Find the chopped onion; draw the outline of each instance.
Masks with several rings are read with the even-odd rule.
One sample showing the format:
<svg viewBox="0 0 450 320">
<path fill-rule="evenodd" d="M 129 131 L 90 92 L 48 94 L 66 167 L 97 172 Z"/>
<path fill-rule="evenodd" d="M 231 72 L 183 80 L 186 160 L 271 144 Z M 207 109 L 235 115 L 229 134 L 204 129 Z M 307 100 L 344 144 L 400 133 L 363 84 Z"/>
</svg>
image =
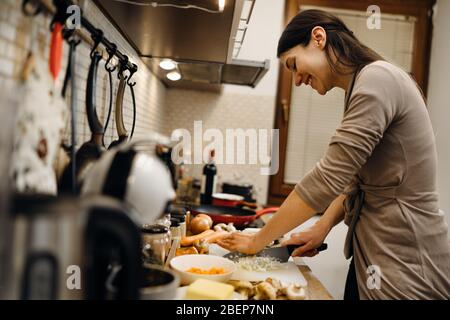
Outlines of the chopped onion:
<svg viewBox="0 0 450 320">
<path fill-rule="evenodd" d="M 243 257 L 239 259 L 236 263 L 238 267 L 244 270 L 251 271 L 261 272 L 265 272 L 282 268 L 283 264 L 280 261 L 273 257 L 257 256 L 252 256 L 248 257 Z"/>
</svg>

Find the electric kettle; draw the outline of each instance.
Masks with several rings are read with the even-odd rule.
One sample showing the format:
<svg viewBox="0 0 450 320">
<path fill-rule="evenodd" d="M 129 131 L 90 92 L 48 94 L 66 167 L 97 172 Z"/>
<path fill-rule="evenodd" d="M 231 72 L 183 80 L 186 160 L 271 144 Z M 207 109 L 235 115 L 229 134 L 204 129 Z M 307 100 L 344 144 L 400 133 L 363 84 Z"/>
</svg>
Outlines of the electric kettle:
<svg viewBox="0 0 450 320">
<path fill-rule="evenodd" d="M 82 195 L 104 195 L 112 197 L 121 201 L 134 210 L 141 220 L 141 225 L 146 224 L 151 224 L 163 214 L 169 204 L 175 197 L 175 193 L 171 179 L 171 175 L 168 169 L 164 164 L 154 153 L 142 151 L 143 141 L 132 142 L 124 143 L 104 153 L 100 159 L 95 162 L 90 169 L 84 182 L 82 189 Z"/>
</svg>

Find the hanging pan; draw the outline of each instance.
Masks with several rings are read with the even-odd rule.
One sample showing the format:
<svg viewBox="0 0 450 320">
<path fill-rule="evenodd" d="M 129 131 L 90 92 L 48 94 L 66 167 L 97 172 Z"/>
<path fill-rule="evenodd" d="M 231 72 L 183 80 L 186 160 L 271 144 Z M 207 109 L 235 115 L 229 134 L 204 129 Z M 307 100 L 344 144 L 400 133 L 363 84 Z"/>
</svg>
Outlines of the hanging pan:
<svg viewBox="0 0 450 320">
<path fill-rule="evenodd" d="M 95 160 L 99 159 L 103 151 L 105 150 L 102 144 L 104 129 L 98 118 L 95 105 L 96 101 L 97 73 L 99 63 L 101 59 L 101 55 L 93 49 L 91 56 L 91 62 L 88 75 L 86 94 L 86 112 L 91 133 L 90 140 L 84 143 L 76 153 L 76 166 L 75 170 L 76 174 L 76 182 L 77 188 L 76 193 L 79 193 L 80 188 L 86 172 L 89 167 Z M 68 191 L 72 183 L 70 171 L 71 164 L 64 172 L 60 190 Z"/>
<path fill-rule="evenodd" d="M 118 74 L 119 80 L 120 80 L 119 85 L 117 92 L 115 110 L 115 118 L 116 128 L 118 136 L 117 140 L 112 141 L 108 149 L 114 148 L 116 146 L 132 138 L 134 132 L 136 117 L 136 104 L 133 86 L 136 85 L 129 82 L 132 76 L 136 71 L 136 67 L 132 70 L 129 76 L 124 76 L 125 67 L 128 62 L 128 58 L 126 55 L 125 58 L 121 63 L 121 67 Z M 131 135 L 129 136 L 124 124 L 123 115 L 123 105 L 125 90 L 127 85 L 130 87 L 132 95 L 133 105 L 133 121 Z"/>
</svg>

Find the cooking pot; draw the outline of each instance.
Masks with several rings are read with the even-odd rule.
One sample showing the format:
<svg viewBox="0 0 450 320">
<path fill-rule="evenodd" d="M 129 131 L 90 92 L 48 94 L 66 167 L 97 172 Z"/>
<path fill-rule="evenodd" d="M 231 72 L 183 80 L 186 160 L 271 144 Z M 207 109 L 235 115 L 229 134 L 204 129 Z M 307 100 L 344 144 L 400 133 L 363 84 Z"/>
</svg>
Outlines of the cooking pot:
<svg viewBox="0 0 450 320">
<path fill-rule="evenodd" d="M 179 286 L 180 281 L 178 275 L 172 271 L 161 267 L 152 265 L 144 264 L 143 277 L 142 282 L 142 286 L 140 292 L 141 300 L 173 300 L 176 296 L 177 290 Z"/>
<path fill-rule="evenodd" d="M 141 274 L 142 276 L 140 284 L 140 300 L 173 300 L 176 296 L 177 290 L 180 283 L 179 276 L 172 271 L 153 264 L 143 264 Z M 110 296 L 115 296 L 120 276 L 123 271 L 120 265 L 115 265 L 111 267 L 106 285 L 106 288 Z"/>
</svg>

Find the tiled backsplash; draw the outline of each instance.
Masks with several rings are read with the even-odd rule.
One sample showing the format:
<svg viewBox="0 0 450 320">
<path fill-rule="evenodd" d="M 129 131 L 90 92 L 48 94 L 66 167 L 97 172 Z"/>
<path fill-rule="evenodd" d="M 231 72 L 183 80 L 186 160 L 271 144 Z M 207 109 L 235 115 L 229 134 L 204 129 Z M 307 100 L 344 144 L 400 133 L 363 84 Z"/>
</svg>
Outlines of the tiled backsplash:
<svg viewBox="0 0 450 320">
<path fill-rule="evenodd" d="M 0 87 L 10 87 L 17 78 L 19 74 L 31 44 L 30 39 L 30 34 L 34 34 L 43 39 L 39 45 L 43 50 L 42 54 L 38 54 L 37 64 L 48 64 L 48 58 L 50 43 L 50 33 L 49 29 L 50 17 L 39 15 L 35 17 L 25 17 L 20 10 L 22 1 L 14 0 L 1 0 L 0 5 Z M 130 61 L 138 65 L 139 70 L 132 79 L 137 82 L 135 90 L 137 105 L 137 118 L 135 132 L 136 137 L 141 137 L 151 132 L 161 133 L 165 94 L 166 89 L 141 61 L 137 54 L 127 42 L 92 2 L 89 0 L 84 3 L 83 11 L 85 16 L 98 28 L 102 29 L 109 40 L 117 44 L 119 49 L 130 57 Z M 78 88 L 77 145 L 79 146 L 90 137 L 85 110 L 85 92 L 86 82 L 90 60 L 89 56 L 90 48 L 83 42 L 77 49 L 76 79 Z M 98 108 L 97 112 L 101 120 L 106 119 L 109 103 L 109 83 L 107 74 L 101 62 L 98 75 L 97 102 Z M 124 120 L 125 126 L 130 133 L 132 122 L 132 100 L 130 91 L 127 86 L 124 101 Z M 117 138 L 113 113 L 105 137 L 105 143 L 107 147 L 111 141 Z M 61 84 L 64 78 L 67 60 L 68 46 L 65 42 L 62 68 L 58 78 Z M 114 98 L 118 86 L 117 71 L 113 75 Z M 65 136 L 69 137 L 70 129 Z"/>
<path fill-rule="evenodd" d="M 182 128 L 190 131 L 193 138 L 194 121 L 202 121 L 203 132 L 207 129 L 212 128 L 220 130 L 225 138 L 227 129 L 273 129 L 275 97 L 271 96 L 251 95 L 231 93 L 216 94 L 215 93 L 175 89 L 166 91 L 166 103 L 165 134 L 170 135 L 173 130 Z M 226 182 L 247 183 L 254 185 L 258 202 L 265 204 L 267 199 L 269 176 L 260 174 L 261 165 L 241 164 L 217 164 L 218 174 L 218 183 Z M 193 175 L 200 177 L 203 165 L 191 165 L 189 169 Z"/>
</svg>

